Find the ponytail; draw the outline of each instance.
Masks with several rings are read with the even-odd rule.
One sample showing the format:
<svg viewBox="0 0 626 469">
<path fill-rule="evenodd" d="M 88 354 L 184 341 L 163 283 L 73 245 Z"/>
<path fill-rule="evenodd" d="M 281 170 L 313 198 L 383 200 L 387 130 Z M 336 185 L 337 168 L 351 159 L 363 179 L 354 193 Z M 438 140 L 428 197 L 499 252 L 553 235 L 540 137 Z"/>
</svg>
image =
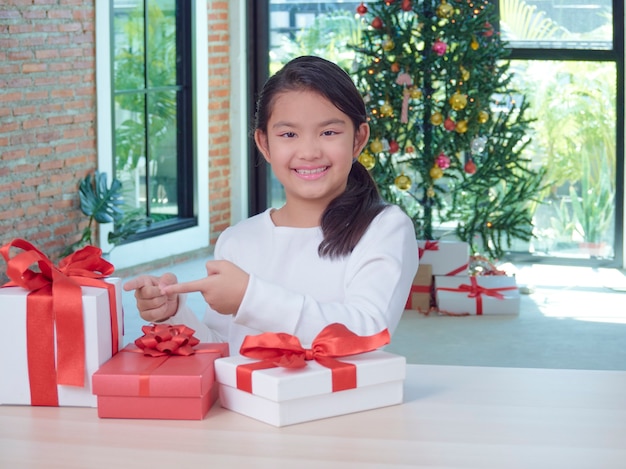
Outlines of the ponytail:
<svg viewBox="0 0 626 469">
<path fill-rule="evenodd" d="M 319 257 L 337 258 L 349 255 L 353 250 L 367 230 L 372 221 L 387 205 L 380 195 L 375 182 L 367 170 L 362 164 L 355 160 L 349 174 L 346 190 L 330 203 L 322 215 L 321 226 L 324 238 L 318 249 Z"/>
</svg>

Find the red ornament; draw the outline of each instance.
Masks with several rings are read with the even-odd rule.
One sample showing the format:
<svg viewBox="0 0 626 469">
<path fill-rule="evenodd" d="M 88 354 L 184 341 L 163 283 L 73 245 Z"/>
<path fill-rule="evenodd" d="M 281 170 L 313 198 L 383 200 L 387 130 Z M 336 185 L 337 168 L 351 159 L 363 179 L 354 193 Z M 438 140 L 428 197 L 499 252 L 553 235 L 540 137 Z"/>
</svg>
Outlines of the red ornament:
<svg viewBox="0 0 626 469">
<path fill-rule="evenodd" d="M 403 0 L 402 2 L 401 9 L 404 11 L 411 11 L 412 9 L 412 5 L 411 0 Z"/>
<path fill-rule="evenodd" d="M 380 17 L 376 16 L 378 17 L 375 17 L 371 24 L 373 28 L 378 29 L 382 29 L 383 27 L 383 23 Z"/>
<path fill-rule="evenodd" d="M 471 175 L 475 173 L 477 168 L 473 160 L 468 160 L 470 161 L 467 161 L 464 167 L 464 170 L 466 173 Z"/>
<path fill-rule="evenodd" d="M 450 167 L 450 158 L 442 152 L 437 156 L 436 161 L 436 163 L 438 167 L 442 169 L 446 169 Z"/>
<path fill-rule="evenodd" d="M 362 2 L 361 3 L 356 9 L 357 13 L 360 15 L 365 15 L 368 11 L 368 9 L 366 5 Z"/>
<path fill-rule="evenodd" d="M 444 128 L 449 131 L 451 131 L 455 130 L 456 126 L 456 124 L 454 120 L 451 118 L 449 117 L 445 119 L 444 124 Z"/>
<path fill-rule="evenodd" d="M 389 141 L 389 150 L 391 153 L 395 153 L 398 152 L 399 148 L 399 144 L 394 140 L 393 139 L 390 143 Z"/>
</svg>

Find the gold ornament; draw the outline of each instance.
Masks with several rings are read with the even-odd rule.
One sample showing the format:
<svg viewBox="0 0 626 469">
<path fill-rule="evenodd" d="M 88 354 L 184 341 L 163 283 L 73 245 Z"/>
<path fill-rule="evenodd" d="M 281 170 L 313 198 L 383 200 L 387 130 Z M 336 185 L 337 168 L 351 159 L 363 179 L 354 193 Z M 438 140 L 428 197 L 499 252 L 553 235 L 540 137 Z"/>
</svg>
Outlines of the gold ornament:
<svg viewBox="0 0 626 469">
<path fill-rule="evenodd" d="M 459 120 L 456 124 L 455 131 L 456 129 L 456 132 L 461 134 L 467 132 L 468 128 L 468 124 L 467 120 Z"/>
<path fill-rule="evenodd" d="M 435 197 L 435 192 L 433 187 L 431 186 L 429 186 L 427 190 L 426 194 L 428 198 L 432 198 Z"/>
<path fill-rule="evenodd" d="M 447 19 L 451 17 L 454 11 L 454 8 L 445 1 L 447 0 L 442 0 L 440 5 L 436 8 L 436 13 L 438 17 L 443 19 Z"/>
<path fill-rule="evenodd" d="M 383 149 L 383 145 L 380 139 L 379 138 L 375 138 L 369 145 L 371 152 L 375 154 L 380 153 Z"/>
<path fill-rule="evenodd" d="M 422 92 L 418 87 L 414 86 L 410 88 L 410 97 L 413 99 L 420 99 L 422 96 Z"/>
<path fill-rule="evenodd" d="M 467 97 L 465 94 L 461 94 L 458 90 L 449 98 L 449 102 L 451 106 L 455 111 L 459 111 L 465 108 L 467 104 Z"/>
<path fill-rule="evenodd" d="M 485 124 L 489 119 L 489 113 L 486 111 L 482 110 L 478 113 L 477 120 L 480 124 Z"/>
<path fill-rule="evenodd" d="M 436 165 L 432 167 L 429 172 L 431 178 L 434 180 L 441 178 L 443 175 L 443 170 L 438 166 Z"/>
<path fill-rule="evenodd" d="M 479 46 L 479 45 L 478 41 L 474 38 L 473 38 L 470 44 L 471 49 L 475 51 L 478 50 Z"/>
<path fill-rule="evenodd" d="M 374 167 L 376 163 L 376 159 L 370 152 L 366 150 L 358 157 L 358 161 L 368 170 L 370 170 Z"/>
<path fill-rule="evenodd" d="M 411 179 L 407 176 L 403 174 L 397 176 L 394 181 L 395 186 L 400 190 L 405 191 L 409 190 L 412 184 L 412 183 Z"/>
<path fill-rule="evenodd" d="M 460 66 L 461 76 L 464 81 L 468 81 L 470 78 L 470 72 L 462 66 Z"/>
<path fill-rule="evenodd" d="M 443 115 L 439 112 L 434 112 L 431 117 L 431 123 L 436 126 L 440 125 L 443 121 Z"/>
<path fill-rule="evenodd" d="M 388 38 L 384 40 L 382 45 L 383 49 L 384 50 L 388 52 L 394 49 L 395 46 L 394 41 Z"/>
<path fill-rule="evenodd" d="M 392 115 L 393 113 L 393 108 L 387 100 L 380 108 L 380 111 L 382 115 Z"/>
</svg>

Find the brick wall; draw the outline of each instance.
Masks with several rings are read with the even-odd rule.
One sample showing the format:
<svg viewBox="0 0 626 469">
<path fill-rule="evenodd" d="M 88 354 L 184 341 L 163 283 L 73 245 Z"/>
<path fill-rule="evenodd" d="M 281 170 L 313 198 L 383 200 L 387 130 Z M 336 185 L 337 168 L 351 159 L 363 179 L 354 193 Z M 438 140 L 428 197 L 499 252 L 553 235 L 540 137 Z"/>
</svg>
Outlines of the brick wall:
<svg viewBox="0 0 626 469">
<path fill-rule="evenodd" d="M 95 124 L 96 112 L 95 55 L 95 0 L 3 0 L 0 6 L 0 246 L 17 237 L 27 239 L 56 262 L 66 246 L 77 240 L 86 223 L 85 216 L 80 212 L 77 187 L 80 180 L 97 168 Z M 218 235 L 230 223 L 229 158 L 229 97 L 230 89 L 228 11 L 228 1 L 208 1 L 209 47 L 210 126 L 209 131 L 211 242 L 215 242 Z M 0 258 L 0 284 L 6 281 L 6 263 Z"/>
</svg>

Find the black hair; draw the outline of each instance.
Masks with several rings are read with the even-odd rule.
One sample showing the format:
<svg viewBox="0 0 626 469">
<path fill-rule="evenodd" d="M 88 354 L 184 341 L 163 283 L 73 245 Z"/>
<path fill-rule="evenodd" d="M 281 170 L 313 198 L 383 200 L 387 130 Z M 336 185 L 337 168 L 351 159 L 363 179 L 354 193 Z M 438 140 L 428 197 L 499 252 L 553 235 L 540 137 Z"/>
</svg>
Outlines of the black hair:
<svg viewBox="0 0 626 469">
<path fill-rule="evenodd" d="M 279 71 L 267 80 L 257 100 L 255 128 L 266 134 L 268 123 L 277 95 L 289 91 L 306 90 L 316 92 L 332 103 L 352 120 L 356 133 L 362 123 L 367 123 L 367 111 L 361 95 L 349 75 L 337 65 L 323 58 L 312 56 L 301 56 L 290 61 Z M 345 256 L 350 254 L 366 231 L 372 221 L 387 205 L 381 197 L 375 182 L 364 166 L 355 160 L 349 174 L 346 190 L 329 204 L 321 218 L 321 226 L 324 238 L 318 249 L 319 255 L 323 257 L 336 258 Z"/>
</svg>

